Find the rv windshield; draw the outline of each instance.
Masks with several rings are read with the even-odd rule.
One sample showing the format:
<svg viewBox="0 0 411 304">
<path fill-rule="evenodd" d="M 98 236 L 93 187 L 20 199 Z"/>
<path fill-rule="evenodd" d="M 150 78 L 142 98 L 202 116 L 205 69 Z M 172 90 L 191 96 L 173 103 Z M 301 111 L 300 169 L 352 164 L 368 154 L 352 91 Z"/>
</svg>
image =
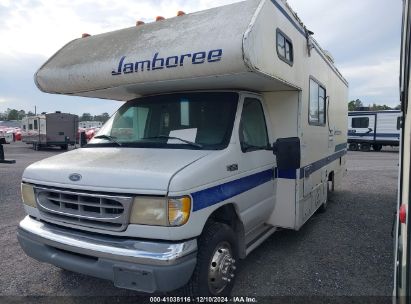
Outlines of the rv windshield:
<svg viewBox="0 0 411 304">
<path fill-rule="evenodd" d="M 197 149 L 219 150 L 227 147 L 231 136 L 238 100 L 238 94 L 229 92 L 203 92 L 201 93 L 183 93 L 163 95 L 140 98 L 128 102 L 108 121 L 87 146 L 92 147 L 101 146 L 106 147 L 111 146 L 151 148 Z"/>
</svg>

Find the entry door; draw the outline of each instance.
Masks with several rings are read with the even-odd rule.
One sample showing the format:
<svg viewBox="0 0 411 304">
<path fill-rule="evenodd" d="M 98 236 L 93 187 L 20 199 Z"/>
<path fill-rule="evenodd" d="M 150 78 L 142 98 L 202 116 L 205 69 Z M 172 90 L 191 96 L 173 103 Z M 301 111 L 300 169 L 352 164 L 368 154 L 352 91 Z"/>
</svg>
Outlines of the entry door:
<svg viewBox="0 0 411 304">
<path fill-rule="evenodd" d="M 239 136 L 240 162 L 242 171 L 247 171 L 247 178 L 255 187 L 249 190 L 247 196 L 250 197 L 243 202 L 242 207 L 244 216 L 243 220 L 246 227 L 246 231 L 266 222 L 274 208 L 275 204 L 275 197 L 276 181 L 274 178 L 276 157 L 269 148 L 270 144 L 266 121 L 267 121 L 263 104 L 261 100 L 254 96 L 246 96 L 243 97 L 243 105 L 241 118 L 239 128 Z"/>
<path fill-rule="evenodd" d="M 348 136 L 351 139 L 371 141 L 375 140 L 375 130 L 376 114 L 366 114 L 362 115 L 360 114 L 358 115 L 353 115 L 349 117 Z"/>
</svg>

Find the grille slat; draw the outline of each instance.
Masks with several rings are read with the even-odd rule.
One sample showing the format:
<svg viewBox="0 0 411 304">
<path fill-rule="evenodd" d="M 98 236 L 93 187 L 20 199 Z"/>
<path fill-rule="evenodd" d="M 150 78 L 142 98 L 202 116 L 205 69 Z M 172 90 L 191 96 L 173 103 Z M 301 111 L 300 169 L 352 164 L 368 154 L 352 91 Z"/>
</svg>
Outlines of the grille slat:
<svg viewBox="0 0 411 304">
<path fill-rule="evenodd" d="M 133 198 L 124 196 L 113 196 L 100 193 L 83 193 L 72 190 L 64 190 L 49 188 L 45 188 L 35 187 L 37 204 L 42 215 L 49 220 L 55 222 L 80 225 L 86 227 L 110 230 L 121 231 L 125 230 L 128 224 L 129 214 Z"/>
</svg>

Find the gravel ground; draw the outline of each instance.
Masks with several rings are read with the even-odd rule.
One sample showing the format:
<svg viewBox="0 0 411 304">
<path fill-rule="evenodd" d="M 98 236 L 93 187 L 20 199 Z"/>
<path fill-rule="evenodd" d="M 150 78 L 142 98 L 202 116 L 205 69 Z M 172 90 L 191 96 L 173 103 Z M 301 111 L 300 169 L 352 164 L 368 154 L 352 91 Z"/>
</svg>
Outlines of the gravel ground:
<svg viewBox="0 0 411 304">
<path fill-rule="evenodd" d="M 391 231 L 396 198 L 398 159 L 398 152 L 391 149 L 379 153 L 348 152 L 348 172 L 341 186 L 333 195 L 327 210 L 324 214 L 317 214 L 304 225 L 300 231 L 290 231 L 284 230 L 276 233 L 254 251 L 241 263 L 233 295 L 254 296 L 324 296 L 390 296 L 392 292 L 393 266 Z M 110 282 L 60 270 L 50 265 L 40 263 L 26 256 L 18 244 L 16 237 L 16 230 L 18 223 L 25 215 L 21 202 L 19 188 L 22 173 L 25 167 L 33 162 L 62 152 L 56 148 L 43 151 L 34 151 L 28 146 L 21 143 L 14 143 L 5 147 L 6 158 L 18 160 L 15 165 L 0 164 L 0 292 L 0 296 L 133 296 L 133 302 L 138 294 L 132 291 L 117 289 Z M 115 298 L 110 298 L 110 302 L 118 302 Z"/>
</svg>

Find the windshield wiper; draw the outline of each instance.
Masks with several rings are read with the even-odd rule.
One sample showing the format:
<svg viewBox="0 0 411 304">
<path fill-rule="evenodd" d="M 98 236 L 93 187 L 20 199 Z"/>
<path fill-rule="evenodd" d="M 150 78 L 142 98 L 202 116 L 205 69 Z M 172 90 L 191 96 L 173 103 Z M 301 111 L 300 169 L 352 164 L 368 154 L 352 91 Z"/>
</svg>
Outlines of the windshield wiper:
<svg viewBox="0 0 411 304">
<path fill-rule="evenodd" d="M 109 135 L 106 135 L 102 134 L 104 135 L 99 135 L 94 137 L 94 138 L 99 139 L 106 139 L 113 143 L 114 143 L 121 147 L 123 145 L 115 139 L 116 138 Z"/>
<path fill-rule="evenodd" d="M 158 136 L 142 138 L 143 140 L 150 139 L 174 139 L 179 140 L 185 143 L 199 148 L 203 148 L 203 145 L 193 142 L 177 137 L 161 135 Z"/>
</svg>

